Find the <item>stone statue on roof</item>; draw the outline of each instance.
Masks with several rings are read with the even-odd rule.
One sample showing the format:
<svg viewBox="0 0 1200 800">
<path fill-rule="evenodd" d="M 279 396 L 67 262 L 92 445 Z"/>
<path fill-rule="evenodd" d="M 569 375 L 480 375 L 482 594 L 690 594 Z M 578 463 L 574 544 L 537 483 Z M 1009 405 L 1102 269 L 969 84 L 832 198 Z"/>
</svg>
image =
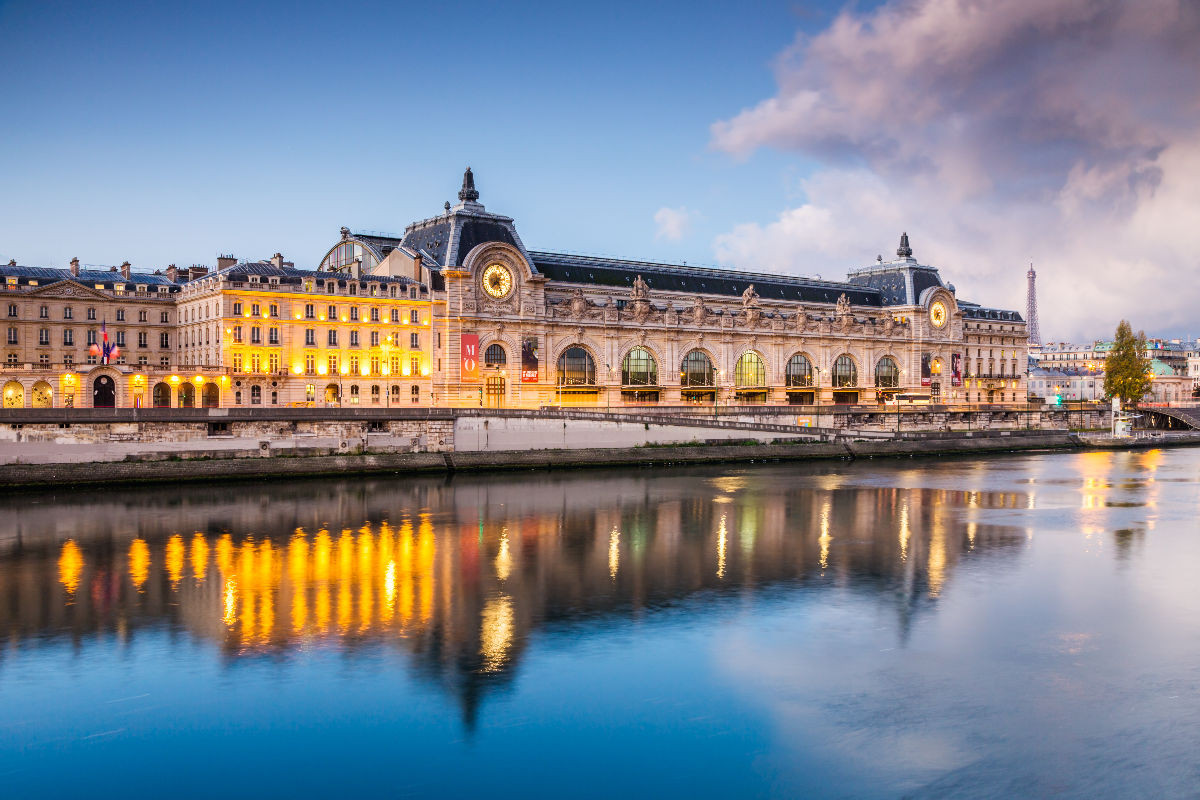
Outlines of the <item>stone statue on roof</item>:
<svg viewBox="0 0 1200 800">
<path fill-rule="evenodd" d="M 632 286 L 631 295 L 631 299 L 636 300 L 646 300 L 649 295 L 649 287 L 640 274 L 636 276 Z"/>
<path fill-rule="evenodd" d="M 750 284 L 742 294 L 743 306 L 745 308 L 750 308 L 758 306 L 759 296 L 754 289 L 754 284 Z"/>
<path fill-rule="evenodd" d="M 839 316 L 847 316 L 851 314 L 851 304 L 846 294 L 842 293 L 839 297 L 836 304 L 836 314 Z"/>
</svg>

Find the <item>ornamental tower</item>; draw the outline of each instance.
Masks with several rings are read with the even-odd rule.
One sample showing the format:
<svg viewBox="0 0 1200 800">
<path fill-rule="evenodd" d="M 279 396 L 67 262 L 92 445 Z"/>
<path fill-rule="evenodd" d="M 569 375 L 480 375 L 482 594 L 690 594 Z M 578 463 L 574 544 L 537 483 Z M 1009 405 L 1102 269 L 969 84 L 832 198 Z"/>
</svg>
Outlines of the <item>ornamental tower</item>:
<svg viewBox="0 0 1200 800">
<path fill-rule="evenodd" d="M 1036 273 L 1031 262 L 1027 275 L 1027 296 L 1026 313 L 1028 340 L 1028 345 L 1040 345 L 1041 341 L 1037 310 L 1036 285 Z"/>
</svg>

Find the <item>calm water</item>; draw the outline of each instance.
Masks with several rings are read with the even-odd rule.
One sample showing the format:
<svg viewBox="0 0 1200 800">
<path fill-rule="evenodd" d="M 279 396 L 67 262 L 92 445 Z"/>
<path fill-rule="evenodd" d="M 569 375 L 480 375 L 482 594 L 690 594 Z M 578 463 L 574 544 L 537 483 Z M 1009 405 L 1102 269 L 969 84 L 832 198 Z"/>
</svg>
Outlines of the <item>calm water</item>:
<svg viewBox="0 0 1200 800">
<path fill-rule="evenodd" d="M 6 797 L 222 796 L 743 797 L 1198 797 L 1200 787 L 1200 449 L 1126 454 L 1061 454 L 973 460 L 426 478 L 8 496 L 0 500 L 0 791 Z"/>
</svg>

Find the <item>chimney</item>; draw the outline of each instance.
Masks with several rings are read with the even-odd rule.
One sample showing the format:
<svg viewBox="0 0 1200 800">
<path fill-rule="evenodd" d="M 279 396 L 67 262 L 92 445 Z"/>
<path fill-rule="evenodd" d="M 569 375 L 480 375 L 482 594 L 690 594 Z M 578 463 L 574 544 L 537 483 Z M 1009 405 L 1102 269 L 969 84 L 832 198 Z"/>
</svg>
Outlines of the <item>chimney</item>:
<svg viewBox="0 0 1200 800">
<path fill-rule="evenodd" d="M 217 264 L 218 263 L 217 269 L 221 270 L 237 265 L 237 258 L 231 254 L 224 254 L 218 256 Z"/>
<path fill-rule="evenodd" d="M 120 267 L 120 271 L 122 275 L 125 280 L 131 280 L 131 265 L 129 261 L 124 261 Z"/>
<path fill-rule="evenodd" d="M 165 272 L 168 281 L 174 283 L 178 283 L 178 271 L 175 264 L 169 264 Z"/>
<path fill-rule="evenodd" d="M 76 257 L 70 261 L 70 271 L 72 275 L 78 277 L 80 270 L 80 264 L 79 259 Z"/>
<path fill-rule="evenodd" d="M 193 265 L 188 269 L 189 280 L 196 280 L 208 273 L 208 267 L 201 265 Z"/>
<path fill-rule="evenodd" d="M 270 263 L 276 267 L 281 267 L 284 265 L 284 261 L 283 257 L 281 253 L 277 252 L 270 259 Z"/>
</svg>

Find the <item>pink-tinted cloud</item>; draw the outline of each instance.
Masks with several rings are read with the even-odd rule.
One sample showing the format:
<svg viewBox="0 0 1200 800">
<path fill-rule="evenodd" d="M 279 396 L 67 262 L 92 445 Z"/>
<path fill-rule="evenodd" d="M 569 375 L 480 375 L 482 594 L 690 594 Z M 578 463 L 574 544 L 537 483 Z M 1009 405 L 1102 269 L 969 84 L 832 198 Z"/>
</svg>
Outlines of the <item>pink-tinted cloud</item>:
<svg viewBox="0 0 1200 800">
<path fill-rule="evenodd" d="M 1200 5 L 1192 0 L 913 0 L 889 3 L 869 13 L 844 12 L 823 32 L 799 39 L 776 60 L 777 94 L 712 127 L 712 146 L 742 158 L 761 146 L 797 151 L 823 159 L 828 167 L 806 182 L 807 202 L 771 223 L 742 225 L 716 240 L 720 259 L 750 258 L 782 269 L 833 272 L 832 264 L 860 264 L 889 242 L 897 225 L 905 226 L 961 287 L 1021 308 L 1019 267 L 1028 258 L 1039 263 L 1046 291 L 1071 300 L 1056 304 L 1057 323 L 1043 320 L 1043 332 L 1057 336 L 1106 335 L 1120 316 L 1138 317 L 1152 301 L 1157 313 L 1138 323 L 1148 328 L 1186 325 L 1197 292 L 1145 284 L 1147 275 L 1196 272 L 1200 250 L 1200 199 L 1193 188 L 1200 139 Z"/>
</svg>

